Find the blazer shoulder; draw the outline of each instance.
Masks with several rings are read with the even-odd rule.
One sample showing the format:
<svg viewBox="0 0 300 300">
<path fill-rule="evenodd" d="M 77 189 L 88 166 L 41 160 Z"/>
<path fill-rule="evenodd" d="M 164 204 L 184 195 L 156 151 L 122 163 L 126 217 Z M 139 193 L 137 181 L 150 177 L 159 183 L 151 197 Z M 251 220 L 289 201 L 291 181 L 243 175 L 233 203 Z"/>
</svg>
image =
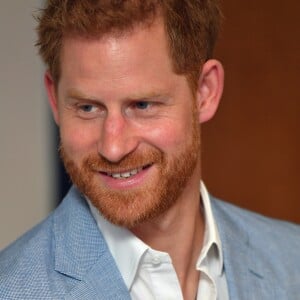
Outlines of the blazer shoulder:
<svg viewBox="0 0 300 300">
<path fill-rule="evenodd" d="M 55 258 L 54 260 L 55 237 L 53 233 L 53 227 L 55 211 L 39 224 L 34 227 L 0 252 L 0 299 L 41 299 L 42 294 L 44 299 L 58 299 L 61 295 L 57 294 L 62 290 L 59 286 L 69 287 L 71 290 L 73 279 L 61 275 L 55 271 Z"/>
<path fill-rule="evenodd" d="M 272 248 L 273 252 L 278 252 L 278 255 L 289 255 L 289 256 L 299 260 L 300 242 L 300 225 L 293 223 L 268 217 L 262 215 L 234 205 L 212 197 L 211 196 L 213 209 L 217 222 L 221 224 L 218 226 L 223 226 L 228 230 L 233 230 L 237 228 L 240 233 L 248 236 L 250 241 L 255 241 L 257 247 L 261 247 L 265 246 L 265 250 Z"/>
<path fill-rule="evenodd" d="M 221 240 L 224 259 L 224 267 L 226 275 L 229 280 L 229 287 L 234 299 L 294 299 L 295 294 L 299 294 L 300 278 L 300 226 L 296 224 L 267 217 L 219 200 L 211 198 L 213 212 L 220 236 Z"/>
<path fill-rule="evenodd" d="M 281 235 L 283 233 L 287 235 L 286 238 L 300 238 L 300 225 L 295 223 L 290 222 L 269 217 L 263 215 L 243 208 L 239 207 L 235 205 L 213 197 L 211 197 L 212 204 L 214 212 L 219 216 L 224 216 L 230 221 L 236 223 L 246 230 L 250 232 L 261 234 L 268 234 L 272 235 L 277 233 Z"/>
<path fill-rule="evenodd" d="M 106 243 L 96 223 L 84 198 L 74 186 L 61 203 L 50 216 L 1 252 L 0 257 L 0 299 L 20 299 L 24 300 L 45 299 L 128 299 L 128 292 Z"/>
</svg>

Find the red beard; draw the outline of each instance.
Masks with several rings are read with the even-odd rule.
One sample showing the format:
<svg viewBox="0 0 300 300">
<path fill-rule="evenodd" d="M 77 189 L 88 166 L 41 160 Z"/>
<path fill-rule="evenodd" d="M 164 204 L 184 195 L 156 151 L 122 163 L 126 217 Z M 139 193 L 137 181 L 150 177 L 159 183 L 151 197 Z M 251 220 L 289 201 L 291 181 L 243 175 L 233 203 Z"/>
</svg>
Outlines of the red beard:
<svg viewBox="0 0 300 300">
<path fill-rule="evenodd" d="M 70 176 L 72 181 L 84 195 L 86 195 L 94 205 L 106 219 L 115 224 L 129 228 L 133 228 L 139 224 L 157 217 L 167 211 L 177 200 L 193 174 L 200 158 L 200 143 L 199 128 L 194 119 L 193 130 L 190 142 L 186 142 L 186 146 L 176 156 L 170 157 L 154 147 L 142 153 L 137 151 L 129 154 L 117 163 L 111 163 L 104 158 L 97 154 L 87 156 L 78 168 L 68 154 L 63 145 L 61 146 L 60 151 L 66 169 Z M 107 188 L 102 182 L 99 172 L 116 173 L 126 170 L 131 170 L 149 165 L 156 170 L 150 170 L 152 173 L 149 180 L 137 188 L 132 188 L 124 190 L 115 190 Z"/>
</svg>

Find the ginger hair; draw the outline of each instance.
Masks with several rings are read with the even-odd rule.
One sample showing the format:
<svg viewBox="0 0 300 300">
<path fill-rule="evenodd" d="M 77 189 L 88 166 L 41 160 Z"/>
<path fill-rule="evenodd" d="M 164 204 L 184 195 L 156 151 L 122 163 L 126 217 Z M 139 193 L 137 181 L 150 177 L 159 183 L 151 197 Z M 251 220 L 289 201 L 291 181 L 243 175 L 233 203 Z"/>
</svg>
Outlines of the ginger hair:
<svg viewBox="0 0 300 300">
<path fill-rule="evenodd" d="M 169 51 L 175 73 L 186 75 L 194 90 L 197 84 L 202 64 L 212 56 L 220 24 L 221 14 L 218 0 L 47 0 L 45 8 L 41 10 L 37 18 L 38 24 L 37 28 L 38 38 L 36 45 L 43 60 L 46 64 L 55 83 L 58 83 L 60 76 L 60 55 L 64 37 L 69 35 L 82 36 L 90 38 L 99 38 L 106 34 L 116 33 L 121 34 L 132 30 L 135 26 L 149 24 L 158 16 L 162 15 L 164 23 L 169 47 Z"/>
</svg>

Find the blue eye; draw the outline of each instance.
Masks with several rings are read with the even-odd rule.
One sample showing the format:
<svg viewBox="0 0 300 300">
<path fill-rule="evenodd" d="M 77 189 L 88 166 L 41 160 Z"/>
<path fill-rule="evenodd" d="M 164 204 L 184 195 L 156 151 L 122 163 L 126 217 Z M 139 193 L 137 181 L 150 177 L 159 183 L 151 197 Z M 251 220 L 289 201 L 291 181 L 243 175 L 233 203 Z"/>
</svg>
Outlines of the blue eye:
<svg viewBox="0 0 300 300">
<path fill-rule="evenodd" d="M 85 112 L 92 112 L 94 108 L 94 106 L 92 105 L 87 104 L 85 105 L 80 106 L 80 109 Z"/>
<path fill-rule="evenodd" d="M 140 102 L 136 102 L 135 104 L 138 109 L 143 109 L 141 110 L 146 109 L 149 107 L 150 103 L 146 101 L 138 101 Z"/>
</svg>

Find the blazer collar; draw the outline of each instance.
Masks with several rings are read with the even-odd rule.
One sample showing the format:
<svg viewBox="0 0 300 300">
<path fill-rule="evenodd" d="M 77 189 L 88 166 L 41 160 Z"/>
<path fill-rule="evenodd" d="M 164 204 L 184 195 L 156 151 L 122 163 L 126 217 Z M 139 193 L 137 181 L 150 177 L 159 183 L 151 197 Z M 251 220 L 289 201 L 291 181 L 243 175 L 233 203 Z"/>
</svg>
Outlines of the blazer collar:
<svg viewBox="0 0 300 300">
<path fill-rule="evenodd" d="M 219 232 L 222 244 L 222 248 L 224 259 L 224 269 L 228 286 L 230 299 L 275 299 L 275 285 L 271 276 L 269 276 L 268 272 L 265 268 L 265 264 L 261 261 L 257 251 L 253 249 L 254 241 L 252 241 L 249 232 L 245 226 L 244 219 L 239 216 L 240 213 L 237 208 L 229 204 L 213 199 L 212 200 L 212 205 L 213 211 Z M 251 224 L 246 225 L 251 227 Z"/>
<path fill-rule="evenodd" d="M 128 290 L 101 234 L 85 200 L 74 186 L 54 214 L 54 226 L 55 270 L 60 273 L 78 280 L 78 284 L 65 299 L 131 299 Z M 274 288 L 275 284 L 257 255 L 257 250 L 253 251 L 252 245 L 256 241 L 252 241 L 247 229 L 243 228 L 245 224 L 238 215 L 237 209 L 229 204 L 225 204 L 212 198 L 212 208 L 221 239 L 224 262 L 224 269 L 228 286 L 230 299 L 276 299 Z"/>
<path fill-rule="evenodd" d="M 70 299 L 104 299 L 119 299 L 120 295 L 124 299 L 130 299 L 129 293 L 118 269 L 109 251 L 105 241 L 93 217 L 85 200 L 75 187 L 72 187 L 68 194 L 63 201 L 54 214 L 54 235 L 55 241 L 54 245 L 55 259 L 55 269 L 60 273 L 78 280 L 79 281 L 75 288 L 70 295 Z"/>
</svg>

